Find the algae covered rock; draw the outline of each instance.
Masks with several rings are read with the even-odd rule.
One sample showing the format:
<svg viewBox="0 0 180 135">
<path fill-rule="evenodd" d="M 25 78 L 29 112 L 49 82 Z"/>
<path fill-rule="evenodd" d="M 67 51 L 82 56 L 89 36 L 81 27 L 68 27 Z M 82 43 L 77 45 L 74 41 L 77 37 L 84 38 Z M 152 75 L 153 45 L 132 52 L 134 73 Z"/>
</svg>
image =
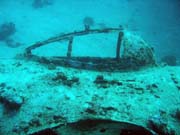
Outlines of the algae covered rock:
<svg viewBox="0 0 180 135">
<path fill-rule="evenodd" d="M 6 40 L 16 32 L 16 28 L 14 23 L 12 22 L 7 22 L 3 23 L 0 27 L 0 41 L 5 41 Z"/>
<path fill-rule="evenodd" d="M 132 67 L 137 67 L 150 65 L 154 65 L 155 63 L 155 59 L 153 49 L 149 44 L 144 41 L 141 37 L 126 31 L 125 30 L 121 46 L 121 59 L 125 60 L 124 64 L 126 64 Z"/>
<path fill-rule="evenodd" d="M 15 88 L 8 86 L 7 87 L 5 83 L 1 83 L 0 86 L 0 102 L 3 103 L 8 110 L 16 110 L 20 108 L 24 102 L 24 100 L 22 96 L 18 95 Z"/>
<path fill-rule="evenodd" d="M 77 86 L 80 82 L 79 83 L 79 78 L 74 76 L 73 76 L 70 78 L 67 77 L 65 73 L 61 72 L 58 72 L 55 77 L 52 78 L 52 82 L 53 81 L 57 83 L 62 84 L 67 86 L 72 87 L 72 85 L 77 84 Z"/>
</svg>

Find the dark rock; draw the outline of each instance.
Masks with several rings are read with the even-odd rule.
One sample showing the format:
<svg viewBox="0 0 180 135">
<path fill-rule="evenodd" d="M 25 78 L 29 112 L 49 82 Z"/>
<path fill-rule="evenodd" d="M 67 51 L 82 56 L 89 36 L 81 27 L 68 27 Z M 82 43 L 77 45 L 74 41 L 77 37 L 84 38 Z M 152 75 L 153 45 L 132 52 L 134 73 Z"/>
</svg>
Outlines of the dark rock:
<svg viewBox="0 0 180 135">
<path fill-rule="evenodd" d="M 178 86 L 176 86 L 178 90 L 180 90 L 180 86 L 176 85 Z"/>
<path fill-rule="evenodd" d="M 158 85 L 156 84 L 150 84 L 146 86 L 146 87 L 147 90 L 151 90 L 151 92 L 155 92 L 153 90 L 158 88 Z"/>
<path fill-rule="evenodd" d="M 159 87 L 155 84 L 152 84 L 153 89 L 154 88 L 158 88 Z"/>
<path fill-rule="evenodd" d="M 0 83 L 0 88 L 5 88 L 6 87 L 6 83 Z"/>
<path fill-rule="evenodd" d="M 111 86 L 112 85 L 116 85 L 120 86 L 123 85 L 121 81 L 120 83 L 118 80 L 114 80 L 110 81 Z"/>
<path fill-rule="evenodd" d="M 72 87 L 72 85 L 81 83 L 79 82 L 79 78 L 75 77 L 70 78 L 72 79 L 68 79 L 64 81 L 63 80 L 63 84 L 68 86 L 71 87 Z"/>
<path fill-rule="evenodd" d="M 62 82 L 62 83 L 67 86 L 72 87 L 73 83 L 71 81 L 67 80 L 65 81 Z"/>
<path fill-rule="evenodd" d="M 0 85 L 4 87 L 1 87 L 0 96 L 0 102 L 2 102 L 8 110 L 15 110 L 19 109 L 22 105 L 24 101 L 23 97 L 19 96 L 15 91 L 17 90 L 15 88 L 8 86 L 4 85 L 6 84 L 2 84 Z"/>
<path fill-rule="evenodd" d="M 162 118 L 154 117 L 153 117 L 149 119 L 148 123 L 148 127 L 158 134 L 161 135 L 175 135 L 175 131 L 173 129 L 169 128 L 166 121 L 162 120 Z"/>
<path fill-rule="evenodd" d="M 56 132 L 49 128 L 48 128 L 40 131 L 38 131 L 36 132 L 29 135 L 60 135 L 56 133 Z"/>
<path fill-rule="evenodd" d="M 130 79 L 126 80 L 126 82 L 135 82 L 137 80 L 133 79 Z"/>
<path fill-rule="evenodd" d="M 176 114 L 175 112 L 175 116 L 180 122 L 180 109 L 177 109 Z"/>
<path fill-rule="evenodd" d="M 101 75 L 98 75 L 95 80 L 94 83 L 99 84 L 103 84 L 108 83 L 108 81 L 104 79 L 105 78 Z"/>
<path fill-rule="evenodd" d="M 96 115 L 97 114 L 96 110 L 95 110 L 92 108 L 88 108 L 84 111 L 90 114 L 92 114 Z"/>
<path fill-rule="evenodd" d="M 171 78 L 175 84 L 178 84 L 178 81 L 176 77 L 172 76 Z"/>
<path fill-rule="evenodd" d="M 55 81 L 59 81 L 57 80 L 62 81 L 63 81 L 67 80 L 67 76 L 62 72 L 58 72 L 54 78 L 51 80 Z"/>
<path fill-rule="evenodd" d="M 95 85 L 96 83 L 98 87 L 103 88 L 107 88 L 111 86 L 112 85 L 116 85 L 121 86 L 122 84 L 122 82 L 120 82 L 117 80 L 108 80 L 104 79 L 104 76 L 102 75 L 98 75 L 94 81 Z"/>
<path fill-rule="evenodd" d="M 144 88 L 140 87 L 136 87 L 133 89 L 140 91 L 144 91 Z"/>
<path fill-rule="evenodd" d="M 19 109 L 23 103 L 23 98 L 19 96 L 12 94 L 14 93 L 5 92 L 3 93 L 1 93 L 0 97 L 0 101 L 6 105 L 4 106 L 8 107 L 6 108 L 10 110 Z"/>
<path fill-rule="evenodd" d="M 156 98 L 160 98 L 160 96 L 156 94 L 153 96 Z"/>
<path fill-rule="evenodd" d="M 69 80 L 73 83 L 79 84 L 77 83 L 79 83 L 79 78 L 77 77 L 73 77 Z"/>
<path fill-rule="evenodd" d="M 53 110 L 53 107 L 49 106 L 44 107 L 49 111 Z"/>
<path fill-rule="evenodd" d="M 53 118 L 54 122 L 57 123 L 61 121 L 64 121 L 65 119 L 63 116 L 59 115 L 54 115 Z"/>
<path fill-rule="evenodd" d="M 0 26 L 0 41 L 5 41 L 6 40 L 16 32 L 15 24 L 12 22 L 7 22 L 3 24 Z"/>
<path fill-rule="evenodd" d="M 33 127 L 41 126 L 41 123 L 38 118 L 37 119 L 33 119 L 29 122 L 29 126 L 35 126 Z"/>
<path fill-rule="evenodd" d="M 102 107 L 102 110 L 106 113 L 109 111 L 113 111 L 117 112 L 119 110 L 117 108 L 109 106 L 110 107 Z"/>
<path fill-rule="evenodd" d="M 79 83 L 79 78 L 78 77 L 74 77 L 74 75 L 72 78 L 68 78 L 63 72 L 58 72 L 54 78 L 52 78 L 52 80 L 57 82 L 60 83 L 64 84 L 65 85 L 70 87 L 74 84 L 79 84 L 80 82 Z"/>
<path fill-rule="evenodd" d="M 144 88 L 140 87 L 134 87 L 135 91 L 136 89 L 137 94 L 143 94 L 144 92 Z"/>
<path fill-rule="evenodd" d="M 96 78 L 96 80 L 104 80 L 104 76 L 102 75 L 98 75 Z"/>
<path fill-rule="evenodd" d="M 94 83 L 97 84 L 98 87 L 103 88 L 108 88 L 109 86 L 108 81 L 104 79 L 105 78 L 101 75 L 98 75 L 95 80 Z"/>
</svg>

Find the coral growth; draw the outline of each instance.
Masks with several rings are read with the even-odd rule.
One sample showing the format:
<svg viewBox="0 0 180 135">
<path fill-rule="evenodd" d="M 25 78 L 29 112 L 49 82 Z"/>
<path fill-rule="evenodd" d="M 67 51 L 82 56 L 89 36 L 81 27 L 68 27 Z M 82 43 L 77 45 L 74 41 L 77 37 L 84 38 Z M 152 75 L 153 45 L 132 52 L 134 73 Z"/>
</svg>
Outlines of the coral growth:
<svg viewBox="0 0 180 135">
<path fill-rule="evenodd" d="M 6 108 L 6 109 L 11 110 L 15 110 L 19 109 L 22 105 L 24 101 L 23 97 L 22 97 L 19 95 L 18 95 L 16 91 L 17 91 L 16 89 L 10 86 L 8 86 L 4 83 L 0 83 L 0 102 L 4 104 Z"/>
<path fill-rule="evenodd" d="M 32 4 L 33 8 L 41 8 L 45 6 L 51 5 L 55 2 L 52 0 L 34 0 Z"/>
<path fill-rule="evenodd" d="M 96 87 L 103 88 L 107 88 L 113 85 L 121 86 L 122 84 L 122 82 L 120 82 L 117 80 L 110 80 L 104 79 L 104 76 L 100 75 L 98 75 L 94 81 L 94 83 L 98 86 Z"/>
<path fill-rule="evenodd" d="M 94 23 L 94 19 L 91 17 L 85 17 L 83 20 L 83 25 L 84 23 L 85 30 L 89 30 L 92 25 L 93 27 Z"/>
<path fill-rule="evenodd" d="M 70 78 L 69 78 L 62 72 L 58 72 L 54 78 L 52 78 L 52 81 L 54 81 L 58 83 L 62 83 L 62 84 L 67 86 L 72 87 L 72 85 L 77 84 L 77 86 L 80 82 L 79 83 L 79 78 L 74 76 Z"/>
<path fill-rule="evenodd" d="M 14 23 L 12 22 L 5 22 L 7 23 L 3 23 L 0 27 L 0 41 L 5 41 L 6 40 L 16 32 L 16 28 Z"/>
</svg>

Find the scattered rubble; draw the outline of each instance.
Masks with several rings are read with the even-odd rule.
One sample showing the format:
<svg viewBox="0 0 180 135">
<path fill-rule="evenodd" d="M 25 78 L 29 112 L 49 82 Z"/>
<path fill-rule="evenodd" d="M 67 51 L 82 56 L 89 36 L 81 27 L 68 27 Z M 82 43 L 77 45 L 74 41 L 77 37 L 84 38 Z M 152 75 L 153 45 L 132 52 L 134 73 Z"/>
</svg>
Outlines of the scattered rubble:
<svg viewBox="0 0 180 135">
<path fill-rule="evenodd" d="M 2 102 L 8 110 L 16 110 L 20 108 L 24 102 L 24 101 L 23 97 L 19 96 L 16 92 L 16 89 L 12 87 L 8 86 L 7 87 L 5 83 L 1 83 L 0 86 L 0 102 Z"/>
<path fill-rule="evenodd" d="M 110 80 L 104 79 L 104 76 L 102 75 L 98 75 L 94 81 L 94 82 L 97 86 L 98 87 L 103 88 L 107 88 L 113 85 L 114 87 L 114 85 L 121 86 L 122 84 L 122 82 L 120 82 L 117 80 Z"/>
<path fill-rule="evenodd" d="M 62 83 L 62 84 L 67 86 L 72 87 L 72 85 L 77 84 L 78 85 L 80 83 L 79 78 L 74 76 L 70 78 L 69 78 L 62 72 L 57 72 L 55 77 L 51 79 L 54 81 L 58 83 Z"/>
<path fill-rule="evenodd" d="M 176 74 L 170 74 L 171 76 L 171 78 L 178 90 L 180 90 L 180 86 L 179 81 L 175 75 Z"/>
</svg>

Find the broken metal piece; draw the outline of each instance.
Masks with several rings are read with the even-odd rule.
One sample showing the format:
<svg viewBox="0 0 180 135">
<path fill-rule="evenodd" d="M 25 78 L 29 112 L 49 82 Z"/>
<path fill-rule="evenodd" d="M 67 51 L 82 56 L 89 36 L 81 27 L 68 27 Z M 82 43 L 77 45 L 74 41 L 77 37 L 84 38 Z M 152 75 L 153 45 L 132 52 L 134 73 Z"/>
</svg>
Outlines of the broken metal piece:
<svg viewBox="0 0 180 135">
<path fill-rule="evenodd" d="M 68 132 L 68 135 L 74 135 L 76 134 L 81 135 L 79 134 L 88 135 L 101 135 L 99 134 L 108 135 L 148 135 L 156 135 L 154 132 L 146 128 L 139 125 L 134 124 L 126 122 L 117 121 L 100 119 L 87 119 L 83 120 L 80 120 L 76 122 L 71 123 L 67 123 L 67 125 L 60 125 L 53 128 L 49 128 L 30 134 L 31 135 L 47 135 L 45 134 L 50 133 L 53 135 L 67 135 Z"/>
<path fill-rule="evenodd" d="M 120 60 L 120 54 L 121 42 L 122 42 L 124 33 L 123 32 L 119 32 L 117 44 L 116 53 L 116 59 L 119 60 Z"/>
<path fill-rule="evenodd" d="M 70 58 L 71 56 L 72 48 L 73 38 L 74 37 L 70 38 L 69 42 L 68 47 L 67 57 Z"/>
</svg>

